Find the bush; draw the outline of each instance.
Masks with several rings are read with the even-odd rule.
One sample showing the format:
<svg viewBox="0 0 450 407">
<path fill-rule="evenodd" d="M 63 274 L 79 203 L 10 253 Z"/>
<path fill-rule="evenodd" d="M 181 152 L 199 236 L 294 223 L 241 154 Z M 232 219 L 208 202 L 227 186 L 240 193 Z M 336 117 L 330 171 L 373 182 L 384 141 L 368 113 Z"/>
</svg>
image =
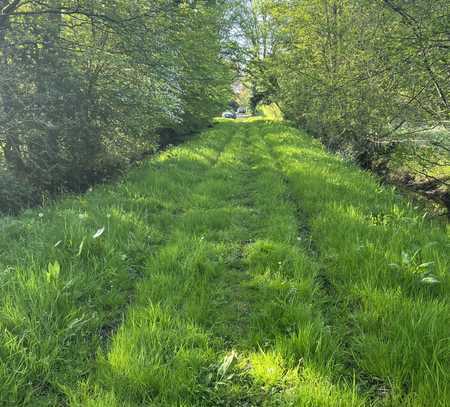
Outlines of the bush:
<svg viewBox="0 0 450 407">
<path fill-rule="evenodd" d="M 40 194 L 27 182 L 20 181 L 10 173 L 6 172 L 0 172 L 0 212 L 11 214 L 16 214 L 21 209 L 25 207 L 38 204 L 40 200 Z"/>
</svg>

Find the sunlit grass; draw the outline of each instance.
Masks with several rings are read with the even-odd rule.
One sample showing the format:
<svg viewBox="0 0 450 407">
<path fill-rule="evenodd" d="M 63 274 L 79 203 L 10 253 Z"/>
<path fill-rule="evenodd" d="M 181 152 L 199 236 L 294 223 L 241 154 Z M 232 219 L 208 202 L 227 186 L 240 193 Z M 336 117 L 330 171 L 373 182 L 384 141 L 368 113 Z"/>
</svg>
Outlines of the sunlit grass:
<svg viewBox="0 0 450 407">
<path fill-rule="evenodd" d="M 317 142 L 281 124 L 253 119 L 235 121 L 219 120 L 216 127 L 184 145 L 168 150 L 144 164 L 117 185 L 100 187 L 82 197 L 69 198 L 52 207 L 29 211 L 20 218 L 1 218 L 0 265 L 0 405 L 144 406 L 360 406 L 374 404 L 390 406 L 445 406 L 449 399 L 448 289 L 449 242 L 447 233 L 391 190 L 380 187 L 374 179 L 324 151 Z"/>
<path fill-rule="evenodd" d="M 367 390 L 387 405 L 421 405 L 446 406 L 450 401 L 449 374 L 448 367 L 450 363 L 448 294 L 449 290 L 450 241 L 443 225 L 432 225 L 425 216 L 400 197 L 394 190 L 380 187 L 375 179 L 339 159 L 324 152 L 322 148 L 297 132 L 276 126 L 267 139 L 280 160 L 297 199 L 307 215 L 311 234 L 326 281 L 333 288 L 333 326 L 347 343 L 348 363 L 354 366 Z"/>
</svg>

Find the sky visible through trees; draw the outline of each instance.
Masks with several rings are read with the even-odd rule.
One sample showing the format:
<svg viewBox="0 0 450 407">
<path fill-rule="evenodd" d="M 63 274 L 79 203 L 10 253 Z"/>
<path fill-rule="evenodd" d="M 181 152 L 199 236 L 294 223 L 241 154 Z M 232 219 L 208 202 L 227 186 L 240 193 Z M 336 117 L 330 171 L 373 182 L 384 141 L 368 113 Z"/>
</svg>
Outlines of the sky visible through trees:
<svg viewBox="0 0 450 407">
<path fill-rule="evenodd" d="M 449 230 L 448 217 L 450 168 L 450 21 L 448 0 L 0 0 L 0 406 L 144 407 L 227 407 L 446 407 L 450 405 Z M 427 197 L 427 201 L 411 199 L 391 184 L 408 188 Z"/>
</svg>

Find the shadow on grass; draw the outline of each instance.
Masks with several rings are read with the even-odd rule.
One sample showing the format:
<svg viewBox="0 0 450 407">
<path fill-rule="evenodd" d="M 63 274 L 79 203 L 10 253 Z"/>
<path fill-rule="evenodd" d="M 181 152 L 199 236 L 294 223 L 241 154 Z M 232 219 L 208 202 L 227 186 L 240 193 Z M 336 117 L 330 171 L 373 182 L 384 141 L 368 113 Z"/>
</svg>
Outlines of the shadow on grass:
<svg viewBox="0 0 450 407">
<path fill-rule="evenodd" d="M 225 123 L 222 127 L 232 139 L 214 169 L 195 188 L 187 209 L 177 218 L 165 246 L 150 258 L 133 307 L 113 340 L 109 351 L 104 355 L 98 373 L 90 379 L 103 385 L 91 394 L 79 395 L 82 405 L 89 399 L 99 403 L 114 394 L 117 405 L 153 403 L 167 405 L 237 405 L 241 403 L 260 404 L 265 400 L 284 400 L 287 388 L 301 388 L 301 376 L 298 371 L 300 363 L 309 374 L 308 381 L 321 390 L 316 394 L 303 395 L 311 406 L 327 401 L 329 405 L 339 405 L 339 400 L 351 398 L 351 391 L 333 383 L 338 374 L 333 371 L 334 343 L 314 303 L 314 266 L 295 244 L 296 222 L 295 213 L 285 200 L 285 187 L 278 170 L 266 162 L 270 154 L 252 125 L 245 123 Z M 279 232 L 279 220 L 286 231 L 291 230 L 286 236 Z M 199 340 L 191 342 L 192 331 Z M 297 393 L 291 391 L 291 397 L 295 398 Z M 279 235 L 280 241 L 272 240 Z"/>
</svg>

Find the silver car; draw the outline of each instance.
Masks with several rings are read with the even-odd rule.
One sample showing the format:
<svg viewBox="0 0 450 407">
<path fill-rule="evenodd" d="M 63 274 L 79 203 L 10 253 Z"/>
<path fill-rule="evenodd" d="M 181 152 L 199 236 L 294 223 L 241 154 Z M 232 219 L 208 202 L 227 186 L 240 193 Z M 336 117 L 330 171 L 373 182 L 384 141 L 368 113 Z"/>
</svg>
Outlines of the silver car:
<svg viewBox="0 0 450 407">
<path fill-rule="evenodd" d="M 229 111 L 227 111 L 222 114 L 222 116 L 223 118 L 236 119 L 236 113 Z"/>
</svg>

